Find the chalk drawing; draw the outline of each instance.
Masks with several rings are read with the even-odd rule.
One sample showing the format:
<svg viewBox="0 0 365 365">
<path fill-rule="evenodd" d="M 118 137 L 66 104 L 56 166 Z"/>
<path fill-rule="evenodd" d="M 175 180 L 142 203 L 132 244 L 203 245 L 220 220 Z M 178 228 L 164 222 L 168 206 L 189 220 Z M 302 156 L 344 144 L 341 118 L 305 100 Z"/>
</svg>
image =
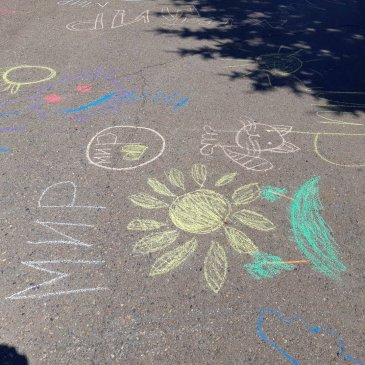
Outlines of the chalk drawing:
<svg viewBox="0 0 365 365">
<path fill-rule="evenodd" d="M 272 78 L 276 78 L 287 79 L 292 78 L 296 80 L 308 90 L 305 84 L 296 74 L 303 66 L 306 63 L 319 61 L 318 59 L 306 60 L 304 61 L 298 58 L 298 54 L 304 49 L 300 49 L 294 52 L 287 54 L 281 53 L 281 49 L 289 47 L 280 46 L 277 53 L 264 54 L 253 60 L 244 59 L 238 64 L 226 66 L 224 68 L 234 68 L 243 67 L 245 68 L 250 65 L 256 66 L 257 68 L 253 70 L 247 70 L 248 72 L 242 75 L 249 75 L 258 70 L 264 73 L 268 81 L 268 86 L 273 87 Z M 322 75 L 314 69 L 309 68 L 307 69 L 317 74 Z"/>
<path fill-rule="evenodd" d="M 247 270 L 249 274 L 253 276 L 255 279 L 260 280 L 266 278 L 272 278 L 280 273 L 285 270 L 288 271 L 293 270 L 295 267 L 292 263 L 283 262 L 281 258 L 277 256 L 272 255 L 262 252 L 257 252 L 255 255 L 255 259 L 254 263 L 250 264 L 245 264 L 244 266 Z"/>
<path fill-rule="evenodd" d="M 85 8 L 92 6 L 100 7 L 102 8 L 106 7 L 109 3 L 108 1 L 103 3 L 104 2 L 99 3 L 99 2 L 90 1 L 76 0 L 66 0 L 62 1 L 58 1 L 57 4 L 57 5 L 64 6 L 64 5 L 80 7 Z"/>
<path fill-rule="evenodd" d="M 122 146 L 121 150 L 123 157 L 124 160 L 135 161 L 139 161 L 148 149 L 148 146 L 143 145 L 139 144 L 132 144 L 128 145 Z"/>
<path fill-rule="evenodd" d="M 0 102 L 0 119 L 25 116 L 35 115 L 40 119 L 45 120 L 56 115 L 64 114 L 70 116 L 66 119 L 81 123 L 89 122 L 101 117 L 100 114 L 111 113 L 117 113 L 125 109 L 125 105 L 136 103 L 148 103 L 161 105 L 174 111 L 178 111 L 189 103 L 190 99 L 176 91 L 169 91 L 161 90 L 151 92 L 147 90 L 140 92 L 128 86 L 131 77 L 126 77 L 119 80 L 114 74 L 103 69 L 92 72 L 83 71 L 74 75 L 63 74 L 56 79 L 34 87 L 35 92 L 29 96 L 13 98 Z M 105 93 L 105 89 L 110 91 Z"/>
<path fill-rule="evenodd" d="M 47 208 L 76 208 L 99 209 L 105 209 L 105 207 L 99 206 L 92 206 L 76 205 L 76 201 L 77 187 L 75 183 L 71 181 L 65 181 L 53 184 L 45 189 L 42 193 L 38 201 L 38 207 Z M 53 204 L 47 204 L 47 199 L 51 200 Z M 62 199 L 66 198 L 66 202 Z M 66 189 L 66 195 L 64 194 Z"/>
<path fill-rule="evenodd" d="M 280 261 L 276 258 L 256 257 L 254 263 L 250 265 L 244 265 L 248 270 L 257 280 L 271 275 L 269 271 L 266 276 L 258 270 L 274 261 L 278 264 L 311 263 L 315 270 L 333 280 L 339 280 L 341 273 L 345 271 L 346 267 L 340 260 L 338 256 L 337 244 L 333 236 L 331 229 L 322 216 L 320 211 L 324 208 L 319 196 L 319 177 L 313 177 L 304 183 L 296 192 L 293 197 L 287 197 L 285 189 L 268 186 L 262 188 L 261 195 L 263 199 L 271 202 L 275 202 L 280 199 L 284 198 L 290 201 L 290 220 L 295 241 L 300 250 L 308 260 L 294 261 Z"/>
<path fill-rule="evenodd" d="M 76 88 L 77 92 L 82 93 L 88 93 L 92 91 L 92 85 L 77 85 Z"/>
<path fill-rule="evenodd" d="M 292 127 L 279 125 L 275 126 L 271 126 L 266 124 L 258 123 L 252 119 L 247 118 L 241 121 L 243 127 L 237 131 L 223 130 L 214 130 L 209 126 L 205 126 L 201 142 L 202 146 L 200 150 L 202 155 L 209 156 L 213 154 L 216 148 L 221 149 L 227 157 L 242 167 L 247 170 L 260 171 L 266 171 L 274 168 L 273 164 L 263 157 L 265 154 L 276 153 L 282 153 L 284 154 L 297 152 L 299 148 L 285 139 L 285 137 L 292 129 Z"/>
<path fill-rule="evenodd" d="M 20 65 L 22 66 L 16 66 L 5 70 L 1 75 L 2 80 L 6 87 L 3 91 L 10 91 L 11 94 L 16 94 L 19 90 L 22 87 L 41 83 L 46 82 L 52 79 L 56 76 L 56 71 L 51 68 L 42 66 Z M 33 81 L 25 81 L 21 82 L 12 80 L 10 76 L 13 72 L 21 70 L 25 70 L 26 69 L 32 70 L 36 69 L 48 72 L 48 75 L 44 78 Z"/>
<path fill-rule="evenodd" d="M 50 261 L 24 261 L 20 263 L 26 266 L 56 276 L 56 277 L 39 284 L 32 285 L 27 288 L 16 293 L 6 298 L 7 299 L 15 300 L 24 299 L 39 299 L 52 296 L 56 296 L 74 294 L 79 294 L 98 291 L 107 290 L 108 288 L 99 286 L 91 288 L 83 288 L 68 290 L 52 290 L 55 284 L 64 279 L 70 276 L 70 274 L 59 271 L 51 270 L 44 267 L 50 265 L 71 265 L 102 265 L 104 261 L 71 260 L 52 260 Z M 40 293 L 34 294 L 36 290 L 41 290 L 44 292 Z"/>
<path fill-rule="evenodd" d="M 86 293 L 108 289 L 105 287 L 100 287 L 82 288 L 67 290 L 57 290 L 56 283 L 70 276 L 70 274 L 58 271 L 48 269 L 47 266 L 52 265 L 77 265 L 82 267 L 86 265 L 99 265 L 104 263 L 104 261 L 70 260 L 60 260 L 24 261 L 20 263 L 31 268 L 51 274 L 55 277 L 40 284 L 33 285 L 10 296 L 6 299 L 36 299 L 53 296 Z M 43 208 L 75 208 L 100 209 L 105 207 L 91 206 L 84 206 L 76 205 L 76 197 L 77 189 L 76 184 L 70 181 L 65 181 L 54 184 L 46 188 L 42 193 L 38 201 L 38 207 Z M 84 242 L 65 233 L 63 230 L 79 228 L 94 228 L 94 225 L 81 223 L 59 222 L 43 221 L 35 220 L 36 223 L 49 230 L 54 234 L 61 236 L 61 239 L 56 240 L 46 239 L 35 242 L 29 241 L 26 243 L 35 245 L 46 244 L 63 244 L 77 246 L 88 248 L 93 245 Z"/>
<path fill-rule="evenodd" d="M 0 149 L 0 153 L 3 153 L 10 152 L 12 151 L 8 148 L 2 147 Z"/>
<path fill-rule="evenodd" d="M 20 11 L 7 8 L 0 8 L 0 16 L 4 16 L 18 14 L 26 14 L 31 12 Z"/>
<path fill-rule="evenodd" d="M 116 10 L 116 14 L 115 14 L 112 22 L 111 29 L 114 29 L 129 25 L 136 23 L 142 20 L 144 24 L 149 23 L 149 10 L 144 11 L 139 15 L 132 21 L 124 23 L 126 11 L 124 10 Z"/>
<path fill-rule="evenodd" d="M 241 223 L 250 229 L 267 232 L 274 230 L 275 226 L 269 219 L 254 211 L 241 208 L 260 198 L 260 189 L 256 183 L 241 186 L 233 192 L 230 199 L 215 189 L 233 183 L 237 174 L 233 173 L 222 176 L 215 183 L 213 188 L 207 188 L 208 173 L 205 165 L 194 164 L 191 171 L 191 176 L 198 188 L 196 190 L 185 192 L 185 175 L 177 169 L 171 169 L 166 175 L 171 185 L 171 189 L 165 184 L 151 177 L 147 182 L 150 188 L 157 194 L 163 196 L 164 200 L 145 193 L 134 194 L 129 197 L 133 204 L 147 210 L 165 210 L 170 223 L 166 227 L 165 223 L 152 220 L 139 218 L 130 222 L 127 228 L 131 230 L 145 232 L 164 228 L 156 233 L 150 233 L 139 240 L 135 245 L 133 251 L 139 254 L 148 254 L 161 251 L 178 241 L 181 233 L 193 235 L 192 239 L 183 244 L 179 243 L 175 248 L 160 256 L 153 265 L 149 275 L 153 276 L 168 273 L 182 264 L 196 249 L 198 245 L 197 236 L 202 235 L 207 235 L 217 232 L 223 233 L 232 249 L 239 254 L 244 254 L 254 257 L 259 250 L 249 237 L 235 226 Z M 207 285 L 214 293 L 218 293 L 226 281 L 228 265 L 225 245 L 213 240 L 204 261 L 204 277 Z M 173 190 L 182 190 L 182 195 Z"/>
<path fill-rule="evenodd" d="M 66 28 L 71 31 L 93 31 L 100 30 L 104 29 L 103 18 L 103 13 L 98 13 L 95 19 L 94 20 L 82 21 L 75 21 L 70 23 L 66 25 Z"/>
<path fill-rule="evenodd" d="M 85 110 L 100 104 L 108 100 L 117 94 L 114 92 L 112 92 L 105 95 L 105 96 L 85 105 L 75 108 L 71 109 L 63 110 L 64 113 L 73 113 Z"/>
<path fill-rule="evenodd" d="M 23 127 L 1 127 L 0 130 L 0 132 L 13 132 L 17 131 L 22 132 L 27 130 Z"/>
<path fill-rule="evenodd" d="M 338 253 L 336 247 L 336 243 L 334 239 L 330 228 L 321 215 L 320 211 L 323 207 L 319 195 L 318 182 L 320 178 L 316 177 L 309 180 L 304 184 L 300 188 L 293 197 L 290 210 L 291 217 L 292 231 L 298 246 L 303 253 L 311 262 L 315 270 L 332 279 L 339 279 L 341 272 L 345 271 L 346 267 L 338 258 Z"/>
<path fill-rule="evenodd" d="M 337 161 L 334 161 L 332 157 L 327 157 L 320 147 L 320 142 L 329 137 L 330 137 L 332 142 L 336 141 L 336 137 L 343 141 L 337 141 L 342 143 L 347 137 L 351 140 L 347 142 L 354 145 L 358 144 L 360 146 L 364 144 L 365 133 L 343 133 L 321 132 L 295 131 L 291 130 L 290 133 L 296 134 L 300 134 L 304 135 L 313 136 L 313 150 L 315 154 L 325 162 L 338 167 L 355 168 L 361 167 L 365 166 L 365 162 L 355 163 L 341 163 Z"/>
<path fill-rule="evenodd" d="M 161 11 L 163 20 L 163 24 L 171 26 L 175 26 L 190 23 L 204 24 L 206 25 L 212 23 L 212 20 L 202 18 L 197 8 L 193 5 L 187 7 L 181 8 L 181 7 L 177 10 L 170 11 L 169 7 L 164 7 Z"/>
<path fill-rule="evenodd" d="M 81 241 L 63 233 L 58 229 L 57 229 L 52 226 L 58 226 L 65 227 L 63 226 L 80 227 L 85 227 L 92 228 L 95 226 L 93 225 L 78 223 L 53 222 L 47 222 L 37 221 L 35 222 L 47 228 L 60 235 L 64 238 L 67 238 L 67 240 L 61 239 L 63 240 L 43 240 L 35 242 L 31 241 L 27 241 L 28 244 L 32 244 L 36 245 L 43 244 L 67 244 L 77 246 L 91 247 L 93 245 L 82 242 Z"/>
<path fill-rule="evenodd" d="M 163 153 L 165 149 L 165 140 L 161 134 L 152 129 L 143 127 L 127 126 L 114 126 L 105 129 L 95 135 L 88 144 L 86 152 L 86 157 L 90 164 L 109 170 L 119 171 L 123 171 L 135 169 L 139 167 L 144 166 L 158 159 Z"/>
<path fill-rule="evenodd" d="M 65 99 L 61 96 L 56 94 L 49 94 L 44 97 L 44 100 L 48 103 L 52 104 L 56 104 L 61 102 Z"/>
<path fill-rule="evenodd" d="M 365 363 L 358 358 L 345 352 L 346 345 L 343 339 L 335 330 L 323 327 L 320 325 L 312 325 L 299 316 L 289 317 L 284 317 L 281 312 L 270 308 L 259 309 L 259 313 L 257 325 L 257 331 L 260 338 L 268 344 L 291 364 L 296 365 L 300 365 L 299 360 L 296 359 L 296 355 L 291 353 L 290 349 L 286 349 L 282 347 L 273 339 L 267 335 L 267 330 L 270 328 L 265 328 L 270 321 L 266 322 L 267 318 L 272 317 L 282 322 L 283 326 L 281 327 L 286 333 L 279 333 L 278 337 L 285 339 L 285 342 L 291 344 L 286 339 L 290 334 L 290 327 L 297 328 L 300 324 L 300 328 L 304 328 L 307 334 L 312 335 L 318 334 L 332 338 L 336 341 L 337 345 L 333 352 L 331 359 L 327 358 L 323 358 L 317 359 L 318 363 L 324 364 L 328 364 L 332 363 L 334 358 L 340 357 L 347 362 L 358 365 L 365 365 Z M 306 350 L 310 352 L 310 347 Z"/>
<path fill-rule="evenodd" d="M 364 126 L 364 123 L 344 121 L 342 115 L 343 115 L 345 119 L 350 120 L 354 118 L 353 114 L 348 111 L 348 109 L 363 109 L 365 106 L 365 94 L 364 92 L 330 91 L 322 91 L 315 94 L 316 97 L 321 98 L 325 98 L 326 102 L 322 102 L 314 104 L 312 104 L 322 109 L 315 114 L 322 119 L 320 123 L 327 124 L 354 125 L 352 126 Z M 341 117 L 338 115 L 341 114 Z"/>
<path fill-rule="evenodd" d="M 96 31 L 104 29 L 104 13 L 98 13 L 95 19 L 84 21 L 75 21 L 70 23 L 66 25 L 66 28 L 71 31 Z M 149 23 L 149 10 L 145 10 L 134 19 L 130 21 L 125 22 L 126 10 L 116 10 L 111 24 L 109 29 L 115 29 L 138 23 L 142 21 L 144 24 Z"/>
</svg>

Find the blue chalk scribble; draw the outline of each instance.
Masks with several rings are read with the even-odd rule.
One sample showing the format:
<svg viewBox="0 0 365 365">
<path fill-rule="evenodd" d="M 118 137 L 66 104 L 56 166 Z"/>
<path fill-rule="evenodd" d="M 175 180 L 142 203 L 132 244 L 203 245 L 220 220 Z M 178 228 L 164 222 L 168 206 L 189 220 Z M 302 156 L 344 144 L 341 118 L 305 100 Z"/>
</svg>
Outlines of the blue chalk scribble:
<svg viewBox="0 0 365 365">
<path fill-rule="evenodd" d="M 106 101 L 113 97 L 116 93 L 114 92 L 110 92 L 112 93 L 107 94 L 103 97 L 92 102 L 86 105 L 81 106 L 73 109 L 63 110 L 64 113 L 73 113 L 79 111 L 85 110 L 89 108 L 93 107 Z"/>
<path fill-rule="evenodd" d="M 346 361 L 350 362 L 357 365 L 365 365 L 361 360 L 350 355 L 344 352 L 345 344 L 341 337 L 337 334 L 335 330 L 329 329 L 319 326 L 312 326 L 308 323 L 301 317 L 295 316 L 297 317 L 286 318 L 282 316 L 280 312 L 270 308 L 264 308 L 259 310 L 259 314 L 258 318 L 257 329 L 259 335 L 262 340 L 266 342 L 288 360 L 291 364 L 296 365 L 300 365 L 298 361 L 295 358 L 282 348 L 273 340 L 267 337 L 264 332 L 262 327 L 265 315 L 271 315 L 279 319 L 284 325 L 289 326 L 298 321 L 302 323 L 305 327 L 306 331 L 311 334 L 316 333 L 314 334 L 321 333 L 333 337 L 337 340 L 338 347 L 337 352 L 338 356 L 342 357 Z"/>
</svg>

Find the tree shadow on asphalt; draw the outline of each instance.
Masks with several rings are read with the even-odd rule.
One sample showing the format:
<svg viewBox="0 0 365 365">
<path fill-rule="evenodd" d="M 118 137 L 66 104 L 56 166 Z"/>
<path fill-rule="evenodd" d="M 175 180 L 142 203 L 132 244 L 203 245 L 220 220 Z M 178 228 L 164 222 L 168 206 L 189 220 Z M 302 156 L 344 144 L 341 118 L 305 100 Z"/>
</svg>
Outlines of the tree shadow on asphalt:
<svg viewBox="0 0 365 365">
<path fill-rule="evenodd" d="M 3 365 L 28 365 L 28 361 L 26 356 L 24 355 L 19 354 L 16 349 L 5 344 L 0 344 L 0 364 Z"/>
<path fill-rule="evenodd" d="M 232 80 L 243 78 L 249 79 L 255 92 L 271 92 L 279 88 L 286 88 L 297 94 L 308 92 L 316 97 L 327 99 L 327 104 L 331 105 L 331 112 L 338 113 L 346 112 L 357 113 L 365 110 L 365 28 L 363 18 L 365 7 L 359 0 L 235 0 L 200 0 L 198 6 L 187 0 L 172 0 L 173 6 L 165 5 L 162 11 L 155 14 L 163 19 L 164 26 L 154 30 L 159 34 L 201 41 L 202 45 L 189 48 L 181 48 L 177 51 L 182 57 L 186 56 L 199 55 L 202 59 L 209 60 L 213 59 L 222 61 L 222 75 Z"/>
</svg>

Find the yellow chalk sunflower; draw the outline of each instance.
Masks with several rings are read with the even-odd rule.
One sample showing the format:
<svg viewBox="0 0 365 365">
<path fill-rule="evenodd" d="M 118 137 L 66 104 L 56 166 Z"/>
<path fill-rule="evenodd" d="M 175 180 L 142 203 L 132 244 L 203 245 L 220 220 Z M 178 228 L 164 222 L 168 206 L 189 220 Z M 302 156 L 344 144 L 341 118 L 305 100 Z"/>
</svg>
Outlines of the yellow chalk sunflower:
<svg viewBox="0 0 365 365">
<path fill-rule="evenodd" d="M 198 245 L 197 235 L 207 235 L 219 230 L 223 230 L 230 246 L 238 253 L 253 255 L 258 254 L 258 249 L 247 235 L 232 225 L 241 223 L 253 229 L 264 231 L 269 231 L 275 229 L 274 224 L 262 215 L 241 207 L 259 199 L 260 191 L 258 184 L 254 183 L 241 186 L 233 192 L 231 200 L 215 190 L 232 182 L 238 173 L 232 173 L 221 177 L 215 184 L 214 189 L 209 189 L 204 187 L 207 177 L 207 168 L 199 163 L 192 166 L 191 176 L 199 188 L 193 191 L 186 192 L 184 174 L 176 169 L 171 169 L 166 175 L 174 190 L 183 191 L 179 195 L 157 179 L 148 179 L 148 185 L 158 194 L 164 197 L 164 201 L 144 193 L 139 193 L 128 197 L 136 205 L 148 210 L 161 209 L 166 209 L 170 224 L 148 219 L 134 219 L 128 225 L 128 230 L 139 231 L 149 231 L 158 230 L 158 232 L 146 235 L 135 244 L 133 251 L 139 254 L 147 254 L 161 251 L 177 241 L 181 231 L 195 236 L 186 242 L 178 244 L 175 248 L 163 254 L 154 262 L 150 271 L 150 276 L 155 276 L 167 273 L 181 265 L 196 249 Z M 204 261 L 204 275 L 207 285 L 213 292 L 218 293 L 226 280 L 228 264 L 225 247 L 220 243 L 212 241 Z M 171 201 L 166 202 L 167 198 Z"/>
</svg>

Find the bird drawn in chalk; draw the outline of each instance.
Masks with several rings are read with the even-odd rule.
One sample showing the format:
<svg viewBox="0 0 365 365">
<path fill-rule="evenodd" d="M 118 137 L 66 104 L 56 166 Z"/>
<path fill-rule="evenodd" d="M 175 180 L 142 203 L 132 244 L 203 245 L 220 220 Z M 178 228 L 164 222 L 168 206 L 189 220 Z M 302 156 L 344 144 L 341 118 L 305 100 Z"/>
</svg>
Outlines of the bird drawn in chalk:
<svg viewBox="0 0 365 365">
<path fill-rule="evenodd" d="M 274 165 L 264 157 L 268 154 L 275 153 L 282 153 L 284 154 L 297 152 L 299 148 L 285 139 L 286 135 L 291 132 L 292 126 L 275 125 L 273 126 L 257 122 L 251 119 L 245 119 L 240 122 L 244 125 L 238 131 L 222 130 L 215 130 L 209 126 L 205 126 L 201 142 L 202 146 L 200 150 L 201 154 L 205 156 L 211 156 L 217 148 L 222 150 L 226 156 L 242 167 L 247 170 L 260 171 L 265 171 L 273 169 Z"/>
<path fill-rule="evenodd" d="M 276 53 L 263 54 L 257 57 L 246 58 L 241 60 L 239 64 L 225 66 L 224 68 L 235 69 L 243 67 L 245 69 L 245 73 L 240 73 L 241 76 L 250 76 L 261 83 L 266 78 L 267 82 L 265 86 L 271 88 L 275 86 L 275 81 L 273 84 L 273 79 L 290 80 L 293 82 L 297 82 L 303 86 L 306 91 L 312 91 L 300 77 L 301 76 L 305 76 L 309 73 L 314 76 L 315 74 L 323 78 L 323 74 L 313 68 L 307 67 L 305 71 L 303 67 L 310 63 L 320 61 L 320 59 L 316 59 L 302 60 L 298 54 L 304 51 L 302 48 L 295 51 L 288 47 L 281 45 Z M 272 28 L 276 28 L 265 20 L 255 24 L 265 23 Z M 246 49 L 238 47 L 238 49 L 248 53 Z M 290 52 L 282 52 L 283 48 Z"/>
</svg>

